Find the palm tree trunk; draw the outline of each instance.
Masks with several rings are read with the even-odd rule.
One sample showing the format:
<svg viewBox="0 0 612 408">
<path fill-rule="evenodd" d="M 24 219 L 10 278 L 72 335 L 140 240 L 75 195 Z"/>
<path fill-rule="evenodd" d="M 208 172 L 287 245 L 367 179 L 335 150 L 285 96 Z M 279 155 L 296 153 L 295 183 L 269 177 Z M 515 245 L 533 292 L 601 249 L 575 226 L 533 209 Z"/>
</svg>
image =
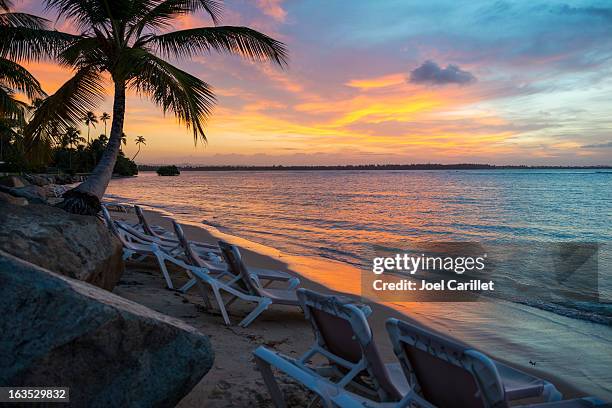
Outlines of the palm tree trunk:
<svg viewBox="0 0 612 408">
<path fill-rule="evenodd" d="M 125 95 L 125 83 L 116 79 L 115 84 L 113 114 L 110 137 L 105 150 L 100 160 L 87 180 L 75 188 L 66 192 L 63 196 L 65 200 L 57 205 L 69 212 L 78 214 L 89 215 L 95 215 L 101 210 L 101 206 L 100 202 L 110 181 L 118 154 L 123 130 L 126 98 Z"/>
<path fill-rule="evenodd" d="M 138 145 L 138 149 L 136 153 L 132 158 L 131 160 L 134 161 L 134 160 L 139 153 L 140 151 L 140 145 Z"/>
</svg>

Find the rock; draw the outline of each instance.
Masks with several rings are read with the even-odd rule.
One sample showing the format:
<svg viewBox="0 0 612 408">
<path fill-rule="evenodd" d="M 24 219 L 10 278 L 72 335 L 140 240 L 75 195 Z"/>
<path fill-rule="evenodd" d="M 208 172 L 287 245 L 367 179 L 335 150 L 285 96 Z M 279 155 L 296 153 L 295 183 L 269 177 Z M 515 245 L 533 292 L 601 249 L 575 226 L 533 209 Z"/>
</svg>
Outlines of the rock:
<svg viewBox="0 0 612 408">
<path fill-rule="evenodd" d="M 42 204 L 46 203 L 47 191 L 44 187 L 42 187 L 35 185 L 28 185 L 23 187 L 17 188 L 12 188 L 9 193 L 12 195 L 25 198 L 32 203 L 37 203 Z"/>
<path fill-rule="evenodd" d="M 0 178 L 0 185 L 17 188 L 23 187 L 29 184 L 24 178 L 16 176 L 6 176 Z"/>
<path fill-rule="evenodd" d="M 32 184 L 37 186 L 41 186 L 41 187 L 51 183 L 53 181 L 54 177 L 55 176 L 49 176 L 33 174 L 26 174 L 24 177 Z"/>
<path fill-rule="evenodd" d="M 9 194 L 8 193 L 0 192 L 0 202 L 4 202 L 10 204 L 20 206 L 28 205 L 28 200 L 22 197 L 16 197 Z"/>
<path fill-rule="evenodd" d="M 77 407 L 168 407 L 176 405 L 200 380 L 212 368 L 214 353 L 207 337 L 182 321 L 172 318 L 93 286 L 56 274 L 0 251 L 0 323 L 0 385 L 22 387 L 26 386 L 69 387 L 70 405 Z"/>
<path fill-rule="evenodd" d="M 0 249 L 54 272 L 90 283 L 108 290 L 112 290 L 123 274 L 122 245 L 107 229 L 100 220 L 95 217 L 71 214 L 55 207 L 30 203 L 27 207 L 16 206 L 0 201 Z"/>
</svg>

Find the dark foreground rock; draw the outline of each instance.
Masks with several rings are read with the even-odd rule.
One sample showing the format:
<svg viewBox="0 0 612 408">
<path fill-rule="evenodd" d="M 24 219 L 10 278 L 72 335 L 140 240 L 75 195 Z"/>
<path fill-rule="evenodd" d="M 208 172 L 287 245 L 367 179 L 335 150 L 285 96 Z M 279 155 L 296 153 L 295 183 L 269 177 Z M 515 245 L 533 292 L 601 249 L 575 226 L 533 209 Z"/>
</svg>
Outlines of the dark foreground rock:
<svg viewBox="0 0 612 408">
<path fill-rule="evenodd" d="M 0 338 L 0 383 L 4 386 L 61 386 L 70 388 L 70 404 L 77 407 L 173 407 L 193 388 L 212 366 L 214 357 L 208 338 L 189 325 L 90 285 L 50 272 L 0 251 Z"/>
<path fill-rule="evenodd" d="M 0 191 L 0 201 L 5 202 L 9 204 L 21 206 L 28 205 L 28 200 L 22 197 L 16 197 L 6 193 Z"/>
<path fill-rule="evenodd" d="M 112 290 L 123 273 L 122 247 L 119 241 L 111 235 L 104 225 L 95 217 L 75 215 L 47 205 L 32 204 L 25 206 L 12 205 L 6 201 L 0 200 L 0 249 L 54 272 L 90 283 L 108 290 Z"/>
</svg>

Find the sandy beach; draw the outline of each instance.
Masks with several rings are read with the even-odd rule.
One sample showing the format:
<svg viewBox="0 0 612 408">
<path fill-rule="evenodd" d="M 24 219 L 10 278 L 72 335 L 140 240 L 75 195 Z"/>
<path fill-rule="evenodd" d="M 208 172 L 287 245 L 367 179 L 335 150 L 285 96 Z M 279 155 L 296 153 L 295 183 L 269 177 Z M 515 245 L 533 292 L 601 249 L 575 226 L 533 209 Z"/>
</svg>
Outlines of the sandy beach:
<svg viewBox="0 0 612 408">
<path fill-rule="evenodd" d="M 312 344 L 313 338 L 310 327 L 299 309 L 280 306 L 273 306 L 247 328 L 224 325 L 220 314 L 204 310 L 202 299 L 194 289 L 186 295 L 166 289 L 159 270 L 153 262 L 143 263 L 128 263 L 125 274 L 114 291 L 118 295 L 142 304 L 162 313 L 181 319 L 209 336 L 215 351 L 215 366 L 178 406 L 185 407 L 207 406 L 212 407 L 251 406 L 272 406 L 264 384 L 255 367 L 251 353 L 256 347 L 263 345 L 290 356 L 299 356 Z M 268 248 L 234 237 L 211 231 L 197 225 L 185 225 L 185 231 L 189 239 L 206 242 L 214 242 L 221 238 L 239 245 L 247 263 L 250 267 L 283 270 L 300 277 L 301 286 L 325 293 L 339 293 L 326 286 L 305 277 L 303 272 L 320 268 L 319 274 L 322 278 L 333 269 L 336 283 L 340 273 L 351 273 L 347 268 L 325 260 L 307 259 L 284 255 Z M 409 317 L 390 307 L 370 302 L 373 312 L 370 323 L 385 362 L 396 362 L 384 325 L 389 316 L 411 321 Z M 538 370 L 521 368 L 551 381 L 560 389 L 566 398 L 582 396 L 588 393 L 556 377 Z M 283 378 L 280 383 L 291 406 L 307 405 L 308 397 L 299 386 Z M 236 302 L 230 310 L 230 317 L 236 324 L 248 311 L 249 304 Z M 167 216 L 158 211 L 145 211 L 152 223 L 171 228 L 171 222 Z M 114 218 L 135 221 L 135 215 L 118 212 L 112 212 Z M 354 279 L 345 281 L 348 289 L 355 284 Z M 507 360 L 510 365 L 517 365 Z"/>
</svg>

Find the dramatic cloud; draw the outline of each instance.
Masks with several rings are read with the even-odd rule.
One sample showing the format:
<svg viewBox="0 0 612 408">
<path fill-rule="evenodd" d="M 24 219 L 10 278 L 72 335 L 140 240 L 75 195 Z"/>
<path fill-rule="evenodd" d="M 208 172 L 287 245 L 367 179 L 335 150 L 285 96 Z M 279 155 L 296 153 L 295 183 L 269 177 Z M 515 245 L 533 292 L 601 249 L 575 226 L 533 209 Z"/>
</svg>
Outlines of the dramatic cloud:
<svg viewBox="0 0 612 408">
<path fill-rule="evenodd" d="M 596 144 L 583 145 L 582 148 L 590 148 L 588 149 L 597 148 L 612 148 L 612 141 L 609 141 L 607 142 Z"/>
<path fill-rule="evenodd" d="M 433 61 L 425 61 L 422 65 L 410 72 L 409 82 L 416 83 L 427 83 L 436 85 L 457 84 L 462 85 L 475 82 L 476 78 L 470 72 L 460 69 L 458 66 L 450 64 L 445 68 L 443 68 Z"/>
</svg>

